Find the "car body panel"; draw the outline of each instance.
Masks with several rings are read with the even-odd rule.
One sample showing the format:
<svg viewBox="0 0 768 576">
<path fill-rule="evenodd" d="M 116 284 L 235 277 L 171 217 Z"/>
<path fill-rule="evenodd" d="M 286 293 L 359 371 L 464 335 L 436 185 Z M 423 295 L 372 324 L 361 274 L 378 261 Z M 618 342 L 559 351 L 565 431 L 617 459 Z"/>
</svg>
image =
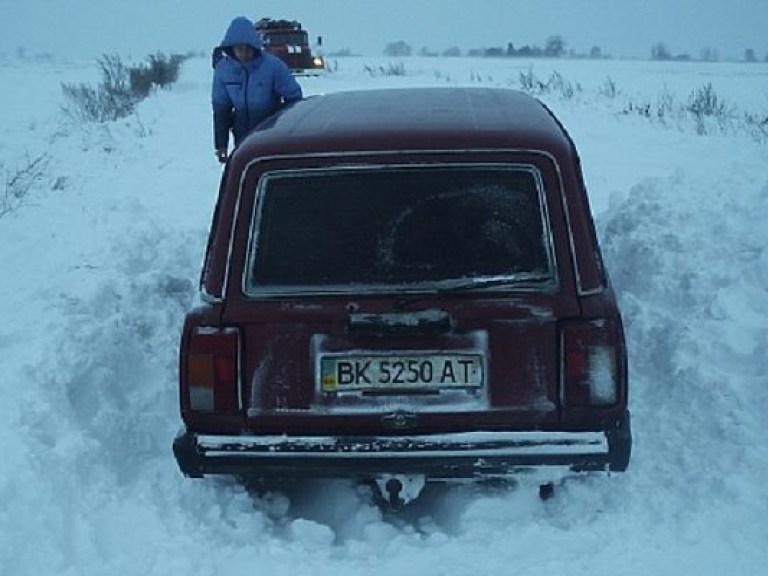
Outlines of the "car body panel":
<svg viewBox="0 0 768 576">
<path fill-rule="evenodd" d="M 573 470 L 627 468 L 630 448 L 626 356 L 621 317 L 602 263 L 576 150 L 564 128 L 544 105 L 523 93 L 499 89 L 422 88 L 337 93 L 305 99 L 265 122 L 234 152 L 223 175 L 201 278 L 204 306 L 188 315 L 181 341 L 181 409 L 185 430 L 174 446 L 184 473 L 313 474 L 370 474 L 423 469 L 433 477 L 480 476 L 535 466 L 566 466 Z M 300 205 L 295 229 L 283 230 L 276 247 L 291 245 L 305 224 L 313 230 L 305 241 L 276 260 L 277 269 L 301 280 L 268 282 L 263 254 L 271 226 L 291 225 L 289 189 L 299 186 L 315 194 L 346 179 L 359 183 L 342 207 L 387 201 L 386 187 L 373 184 L 392 177 L 392 200 L 415 182 L 470 182 L 498 176 L 505 182 L 515 175 L 528 175 L 543 223 L 538 236 L 546 253 L 546 273 L 535 281 L 486 270 L 467 282 L 485 281 L 485 286 L 462 285 L 458 278 L 401 283 L 384 281 L 378 276 L 344 276 L 341 282 L 309 281 L 312 274 L 325 279 L 323 267 L 312 266 L 311 253 L 333 231 L 333 218 L 313 229 L 313 210 L 343 210 L 318 196 L 318 207 Z M 237 342 L 234 383 L 217 387 L 209 410 L 193 409 L 191 353 L 208 354 L 208 332 Z M 432 239 L 430 213 L 439 214 L 440 202 L 417 221 L 414 230 Z M 495 434 L 500 444 L 466 443 L 467 434 Z M 447 203 L 466 197 L 426 190 L 423 195 Z M 611 373 L 608 394 L 595 375 Z M 326 265 L 335 271 L 347 261 L 343 256 Z M 525 434 L 544 434 L 539 443 L 526 441 Z M 465 198 L 497 198 L 484 190 Z M 279 200 L 289 208 L 265 210 Z M 493 464 L 481 465 L 495 448 Z M 563 444 L 557 436 L 575 435 Z M 364 220 L 357 233 L 369 229 Z M 603 440 L 592 444 L 592 433 Z"/>
</svg>

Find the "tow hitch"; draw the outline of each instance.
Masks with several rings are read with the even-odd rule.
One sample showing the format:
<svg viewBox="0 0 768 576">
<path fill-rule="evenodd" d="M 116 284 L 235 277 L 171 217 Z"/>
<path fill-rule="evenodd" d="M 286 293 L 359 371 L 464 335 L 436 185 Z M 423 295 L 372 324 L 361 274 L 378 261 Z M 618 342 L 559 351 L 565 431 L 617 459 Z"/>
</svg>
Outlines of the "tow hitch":
<svg viewBox="0 0 768 576">
<path fill-rule="evenodd" d="M 407 475 L 401 474 L 384 474 L 376 477 L 375 482 L 381 496 L 384 501 L 389 505 L 391 509 L 397 511 L 402 509 L 405 505 L 414 500 L 420 495 L 426 483 L 426 476 L 418 474 Z"/>
</svg>

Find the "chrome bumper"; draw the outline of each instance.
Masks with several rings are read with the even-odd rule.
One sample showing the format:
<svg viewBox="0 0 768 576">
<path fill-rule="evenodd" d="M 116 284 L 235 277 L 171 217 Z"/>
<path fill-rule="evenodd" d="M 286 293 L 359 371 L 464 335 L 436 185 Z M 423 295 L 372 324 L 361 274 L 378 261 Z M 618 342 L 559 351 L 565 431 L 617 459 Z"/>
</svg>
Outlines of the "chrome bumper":
<svg viewBox="0 0 768 576">
<path fill-rule="evenodd" d="M 626 431 L 623 426 L 608 432 L 475 432 L 448 434 L 364 437 L 272 436 L 235 436 L 201 435 L 189 432 L 182 432 L 174 441 L 173 450 L 180 468 L 186 476 L 197 477 L 213 474 L 228 474 L 263 477 L 370 477 L 382 474 L 423 474 L 432 479 L 474 479 L 506 476 L 530 469 L 546 467 L 564 467 L 574 472 L 600 470 L 624 470 L 628 463 L 631 438 L 627 414 Z"/>
</svg>

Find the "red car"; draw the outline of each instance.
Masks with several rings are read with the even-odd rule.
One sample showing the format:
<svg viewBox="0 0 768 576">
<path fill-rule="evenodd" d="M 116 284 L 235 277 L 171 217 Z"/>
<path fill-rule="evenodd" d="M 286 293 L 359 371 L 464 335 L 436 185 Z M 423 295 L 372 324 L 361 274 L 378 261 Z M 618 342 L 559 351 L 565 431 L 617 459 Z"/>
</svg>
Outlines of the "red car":
<svg viewBox="0 0 768 576">
<path fill-rule="evenodd" d="M 333 93 L 303 100 L 262 124 L 233 154 L 222 178 L 201 280 L 204 306 L 189 313 L 184 324 L 180 355 L 180 405 L 184 428 L 173 444 L 180 470 L 194 478 L 217 473 L 264 479 L 346 476 L 375 482 L 392 507 L 414 498 L 426 482 L 515 478 L 533 471 L 543 478 L 584 471 L 625 471 L 631 452 L 626 350 L 620 313 L 601 258 L 576 149 L 560 122 L 537 100 L 519 91 L 480 88 L 417 88 Z"/>
</svg>

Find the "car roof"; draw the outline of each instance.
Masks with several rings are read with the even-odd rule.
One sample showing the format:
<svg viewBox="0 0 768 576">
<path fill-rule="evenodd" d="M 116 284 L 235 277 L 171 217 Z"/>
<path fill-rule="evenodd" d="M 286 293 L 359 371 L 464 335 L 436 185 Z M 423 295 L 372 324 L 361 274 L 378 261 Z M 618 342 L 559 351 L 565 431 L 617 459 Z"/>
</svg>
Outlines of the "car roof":
<svg viewBox="0 0 768 576">
<path fill-rule="evenodd" d="M 309 97 L 290 106 L 261 124 L 242 144 L 237 154 L 247 160 L 261 156 L 356 151 L 418 150 L 508 149 L 544 150 L 555 155 L 571 153 L 571 141 L 561 125 L 540 101 L 521 91 L 499 88 L 432 87 L 428 88 L 402 88 L 347 91 Z"/>
</svg>

